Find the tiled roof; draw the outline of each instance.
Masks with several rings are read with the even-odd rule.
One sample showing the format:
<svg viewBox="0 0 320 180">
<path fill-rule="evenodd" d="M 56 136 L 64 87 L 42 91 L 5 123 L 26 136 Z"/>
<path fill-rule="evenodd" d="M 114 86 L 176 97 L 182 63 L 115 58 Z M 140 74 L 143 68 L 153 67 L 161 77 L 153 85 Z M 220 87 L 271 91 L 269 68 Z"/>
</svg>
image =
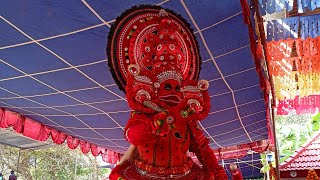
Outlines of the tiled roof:
<svg viewBox="0 0 320 180">
<path fill-rule="evenodd" d="M 290 156 L 287 160 L 280 165 L 280 169 L 281 171 L 294 170 L 301 170 L 316 169 L 320 169 L 320 132 L 318 132 L 312 139 L 308 141 L 302 146 L 296 150 L 294 154 Z"/>
</svg>

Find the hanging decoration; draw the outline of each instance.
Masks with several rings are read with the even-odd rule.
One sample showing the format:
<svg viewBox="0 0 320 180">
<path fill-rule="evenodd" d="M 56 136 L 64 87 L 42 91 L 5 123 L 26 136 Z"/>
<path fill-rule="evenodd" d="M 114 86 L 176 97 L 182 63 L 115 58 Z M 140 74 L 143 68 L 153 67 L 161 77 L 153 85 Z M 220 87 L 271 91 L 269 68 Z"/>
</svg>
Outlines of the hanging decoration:
<svg viewBox="0 0 320 180">
<path fill-rule="evenodd" d="M 273 76 L 273 81 L 275 85 L 274 90 L 278 102 L 277 113 L 279 115 L 286 115 L 291 110 L 296 110 L 297 114 L 304 113 L 314 113 L 319 108 L 318 95 L 320 91 L 320 35 L 314 38 L 308 37 L 304 39 L 299 38 L 267 42 L 267 59 L 269 67 L 269 74 Z"/>
<path fill-rule="evenodd" d="M 287 39 L 289 40 L 284 40 L 267 42 L 267 60 L 270 61 L 280 61 L 284 58 L 288 58 L 291 57 L 293 44 L 298 40 L 296 39 Z"/>
<path fill-rule="evenodd" d="M 319 29 L 320 23 L 320 15 L 314 15 L 312 16 L 307 16 L 299 17 L 299 21 L 301 29 L 301 37 L 302 39 L 306 39 L 308 37 L 315 38 L 320 35 L 320 27 Z M 319 2 L 318 6 L 319 4 L 320 6 L 320 0 L 318 0 Z M 315 1 L 317 0 L 312 0 Z"/>
<path fill-rule="evenodd" d="M 320 36 L 315 37 L 317 38 L 307 38 L 303 40 L 299 39 L 297 39 L 295 40 L 296 44 L 296 48 L 297 56 L 301 58 L 306 57 L 310 58 L 316 56 L 318 57 L 319 56 L 320 44 Z"/>
<path fill-rule="evenodd" d="M 277 12 L 283 11 L 285 8 L 287 11 L 291 11 L 293 8 L 293 0 L 280 0 L 282 1 L 276 0 L 259 0 L 259 4 L 260 14 L 262 15 L 271 14 Z"/>
<path fill-rule="evenodd" d="M 260 14 L 263 15 L 270 14 L 283 11 L 287 11 L 288 12 L 293 10 L 294 4 L 294 0 L 259 0 L 259 4 Z M 320 0 L 297 0 L 297 9 L 299 13 L 302 13 L 315 10 L 315 9 L 320 7 Z"/>
<path fill-rule="evenodd" d="M 274 76 L 282 76 L 280 77 L 286 76 L 290 76 L 288 75 L 292 74 L 293 68 L 294 63 L 299 59 L 297 58 L 285 58 L 279 61 L 270 61 L 269 64 L 269 73 L 273 75 Z"/>
<path fill-rule="evenodd" d="M 101 155 L 106 162 L 115 164 L 120 160 L 121 154 L 113 152 L 108 151 L 105 149 L 94 145 L 84 141 L 77 138 L 58 131 L 33 120 L 20 115 L 0 107 L 0 128 L 7 128 L 12 127 L 17 133 L 21 133 L 22 135 L 38 141 L 46 141 L 50 137 L 52 138 L 53 142 L 60 145 L 67 141 L 67 146 L 71 149 L 76 149 L 80 146 L 81 151 L 85 154 L 91 151 L 92 155 L 95 156 Z"/>
<path fill-rule="evenodd" d="M 317 174 L 314 169 L 310 169 L 308 172 L 308 174 L 306 180 L 319 180 L 319 178 Z"/>
<path fill-rule="evenodd" d="M 299 18 L 300 17 L 292 17 L 290 18 L 278 19 L 270 21 L 267 21 L 263 24 L 265 24 L 265 28 L 267 33 L 266 36 L 267 41 L 277 41 L 283 39 L 291 39 L 298 38 Z"/>
<path fill-rule="evenodd" d="M 277 110 L 277 114 L 280 115 L 288 115 L 291 111 L 295 110 L 297 114 L 313 114 L 318 110 L 316 109 L 320 109 L 320 95 L 311 95 L 304 97 L 300 98 L 298 95 L 294 97 L 296 98 L 280 100 L 278 101 Z"/>
<path fill-rule="evenodd" d="M 240 145 L 223 148 L 215 149 L 213 150 L 216 155 L 219 156 L 220 159 L 234 159 L 243 157 L 248 154 L 249 151 L 256 153 L 262 153 L 269 149 L 272 144 L 271 142 L 270 144 L 270 140 L 261 140 L 263 141 L 254 142 L 247 144 Z"/>
<path fill-rule="evenodd" d="M 102 158 L 102 159 L 104 162 L 108 162 L 112 164 L 114 164 L 118 163 L 120 159 L 121 159 L 123 155 L 119 153 L 112 151 L 106 149 L 104 153 L 101 154 Z"/>
<path fill-rule="evenodd" d="M 274 90 L 276 95 L 277 99 L 281 100 L 286 99 L 291 99 L 295 97 L 298 93 L 299 92 L 297 88 L 297 83 L 295 79 L 295 73 L 291 73 L 291 74 L 284 76 L 274 76 L 273 79 L 275 86 Z"/>
<path fill-rule="evenodd" d="M 273 163 L 269 163 L 270 168 L 269 172 L 270 180 L 278 180 L 276 173 L 276 171 L 272 164 Z"/>
<path fill-rule="evenodd" d="M 315 38 L 319 36 L 320 36 L 320 15 L 313 15 L 309 16 L 299 16 L 273 20 L 264 22 L 266 33 L 266 38 L 268 42 L 273 41 L 286 40 L 291 39 L 295 39 L 302 38 L 300 39 Z"/>
<path fill-rule="evenodd" d="M 320 0 L 297 0 L 298 4 L 298 10 L 300 13 L 308 11 L 312 11 L 315 10 L 315 9 L 320 7 Z"/>
<path fill-rule="evenodd" d="M 304 40 L 300 39 L 290 40 L 273 41 L 267 43 L 268 53 L 267 57 L 269 66 L 269 72 L 273 77 L 274 83 L 276 84 L 275 89 L 276 96 L 279 100 L 288 99 L 293 99 L 297 94 L 301 97 L 320 93 L 320 53 L 318 52 L 320 47 L 320 35 L 316 38 L 308 38 Z"/>
</svg>

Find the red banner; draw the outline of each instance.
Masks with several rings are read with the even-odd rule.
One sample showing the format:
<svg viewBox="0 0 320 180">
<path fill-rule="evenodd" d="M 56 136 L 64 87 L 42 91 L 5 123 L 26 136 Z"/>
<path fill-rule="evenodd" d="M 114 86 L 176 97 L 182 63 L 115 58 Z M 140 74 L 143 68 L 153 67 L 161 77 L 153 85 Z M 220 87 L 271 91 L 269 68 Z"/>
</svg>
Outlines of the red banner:
<svg viewBox="0 0 320 180">
<path fill-rule="evenodd" d="M 67 144 L 70 149 L 75 149 L 80 145 L 81 151 L 85 154 L 91 151 L 92 155 L 95 156 L 102 155 L 102 159 L 107 162 L 115 164 L 120 160 L 121 154 L 111 151 L 105 149 L 89 143 L 78 139 L 77 138 L 58 131 L 53 129 L 49 127 L 13 112 L 7 110 L 1 107 L 0 112 L 0 128 L 7 128 L 12 127 L 18 133 L 20 133 L 27 137 L 31 138 L 38 141 L 45 141 L 51 136 L 54 143 L 59 144 L 63 144 L 67 139 Z"/>
</svg>

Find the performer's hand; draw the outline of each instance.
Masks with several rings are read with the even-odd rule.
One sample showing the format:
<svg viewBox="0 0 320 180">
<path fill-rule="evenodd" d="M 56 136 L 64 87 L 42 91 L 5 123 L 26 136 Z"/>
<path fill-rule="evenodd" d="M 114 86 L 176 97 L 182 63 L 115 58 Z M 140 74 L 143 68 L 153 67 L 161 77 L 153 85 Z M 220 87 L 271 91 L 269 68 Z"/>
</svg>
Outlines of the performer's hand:
<svg viewBox="0 0 320 180">
<path fill-rule="evenodd" d="M 231 163 L 229 166 L 232 176 L 232 179 L 235 180 L 243 180 L 242 174 L 240 170 L 241 169 L 238 169 L 236 164 L 235 163 Z"/>
<path fill-rule="evenodd" d="M 237 170 L 237 165 L 234 163 L 230 163 L 229 167 L 232 172 L 233 172 Z"/>
</svg>

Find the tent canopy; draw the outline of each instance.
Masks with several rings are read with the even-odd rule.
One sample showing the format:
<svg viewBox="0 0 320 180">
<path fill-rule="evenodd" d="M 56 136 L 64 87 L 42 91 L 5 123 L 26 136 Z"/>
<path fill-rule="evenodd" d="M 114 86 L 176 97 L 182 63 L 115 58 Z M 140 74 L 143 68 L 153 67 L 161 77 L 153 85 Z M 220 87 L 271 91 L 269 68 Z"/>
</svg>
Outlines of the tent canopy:
<svg viewBox="0 0 320 180">
<path fill-rule="evenodd" d="M 53 146 L 53 143 L 49 138 L 48 141 L 43 142 L 41 141 L 37 141 L 30 138 L 28 138 L 15 132 L 11 129 L 1 129 L 0 127 L 0 144 L 8 145 L 10 146 L 17 147 L 17 148 L 25 150 L 26 149 L 38 150 L 39 149 L 48 148 Z"/>
<path fill-rule="evenodd" d="M 109 30 L 116 17 L 120 15 L 123 11 L 135 5 L 144 4 L 155 4 L 171 9 L 180 14 L 190 23 L 194 30 L 199 43 L 203 62 L 200 78 L 210 80 L 209 92 L 212 105 L 210 114 L 201 124 L 212 148 L 221 148 L 254 142 L 268 139 L 268 133 L 266 115 L 266 108 L 250 46 L 248 27 L 244 22 L 240 0 L 211 1 L 171 0 L 128 1 L 120 0 L 44 1 L 35 1 L 31 2 L 12 0 L 4 2 L 0 8 L 0 84 L 0 106 L 4 108 L 21 114 L 29 118 L 62 132 L 95 145 L 117 152 L 123 153 L 129 145 L 124 138 L 123 131 L 131 110 L 125 100 L 125 94 L 120 91 L 112 78 L 107 66 L 106 51 L 106 43 Z"/>
</svg>

